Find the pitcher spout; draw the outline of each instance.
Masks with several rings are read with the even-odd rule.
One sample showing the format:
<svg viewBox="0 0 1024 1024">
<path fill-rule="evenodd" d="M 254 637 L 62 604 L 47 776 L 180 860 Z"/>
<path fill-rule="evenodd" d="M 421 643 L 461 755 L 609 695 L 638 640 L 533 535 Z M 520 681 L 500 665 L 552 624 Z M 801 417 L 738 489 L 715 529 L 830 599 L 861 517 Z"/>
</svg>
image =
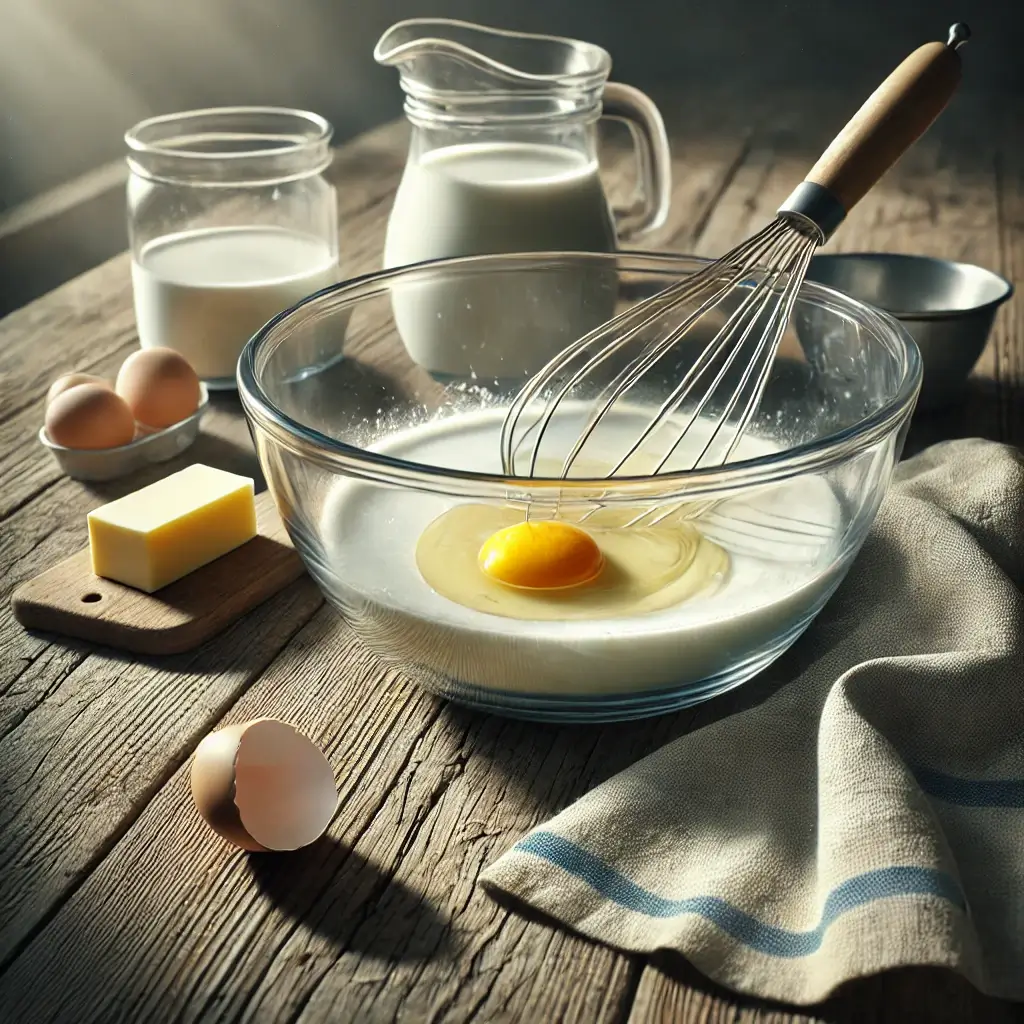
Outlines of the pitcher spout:
<svg viewBox="0 0 1024 1024">
<path fill-rule="evenodd" d="M 542 91 L 595 88 L 603 84 L 612 68 L 610 54 L 594 44 L 551 36 L 500 30 L 448 19 L 410 19 L 395 24 L 382 35 L 374 50 L 374 58 L 381 65 L 399 67 L 404 85 L 437 95 L 490 87 L 515 88 L 525 91 Z"/>
</svg>

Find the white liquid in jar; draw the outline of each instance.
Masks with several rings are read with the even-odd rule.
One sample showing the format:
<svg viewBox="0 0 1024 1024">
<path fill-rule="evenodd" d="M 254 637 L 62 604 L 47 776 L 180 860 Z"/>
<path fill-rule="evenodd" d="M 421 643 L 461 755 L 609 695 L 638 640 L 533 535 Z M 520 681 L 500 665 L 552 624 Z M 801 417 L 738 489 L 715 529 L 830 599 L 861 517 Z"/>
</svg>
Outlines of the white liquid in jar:
<svg viewBox="0 0 1024 1024">
<path fill-rule="evenodd" d="M 514 143 L 485 143 L 445 147 L 411 159 L 406 167 L 389 220 L 384 257 L 386 267 L 439 258 L 484 254 L 558 250 L 612 252 L 617 248 L 614 225 L 595 161 L 567 147 Z M 392 291 L 394 315 L 402 340 L 415 362 L 442 378 L 516 379 L 533 372 L 565 346 L 609 318 L 614 312 L 617 282 L 614 273 L 592 267 L 545 269 L 492 276 L 447 271 L 443 279 L 418 281 Z"/>
<path fill-rule="evenodd" d="M 167 235 L 146 245 L 132 265 L 135 312 L 142 347 L 170 347 L 186 357 L 201 378 L 214 386 L 233 387 L 237 360 L 246 342 L 268 320 L 307 295 L 338 280 L 337 258 L 325 241 L 309 235 L 271 227 L 242 227 L 198 230 Z"/>
</svg>

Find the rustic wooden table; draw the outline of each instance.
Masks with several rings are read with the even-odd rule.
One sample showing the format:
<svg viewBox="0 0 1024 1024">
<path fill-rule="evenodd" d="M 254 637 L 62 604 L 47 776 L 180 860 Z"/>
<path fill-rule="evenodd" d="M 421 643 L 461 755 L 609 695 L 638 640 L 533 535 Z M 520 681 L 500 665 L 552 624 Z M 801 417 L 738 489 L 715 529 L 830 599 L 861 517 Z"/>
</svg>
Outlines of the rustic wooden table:
<svg viewBox="0 0 1024 1024">
<path fill-rule="evenodd" d="M 15 586 L 83 545 L 85 512 L 141 481 L 87 487 L 62 477 L 36 440 L 43 394 L 52 376 L 77 368 L 110 375 L 136 344 L 127 259 L 121 255 L 0 321 L 0 694 L 0 1019 L 21 1024 L 38 1021 L 533 1021 L 1024 1021 L 1024 1010 L 985 998 L 956 976 L 921 969 L 857 981 L 822 1006 L 801 1010 L 773 1007 L 716 988 L 681 961 L 623 955 L 497 906 L 474 884 L 479 871 L 531 827 L 646 752 L 730 707 L 729 698 L 658 720 L 615 727 L 559 728 L 501 720 L 447 706 L 416 689 L 365 651 L 304 578 L 195 653 L 145 661 L 57 637 L 25 634 L 10 614 L 7 596 Z M 958 98 L 942 121 L 849 219 L 833 247 L 915 251 L 975 261 L 1024 281 L 1024 138 L 1021 109 Z M 648 246 L 714 255 L 766 220 L 828 136 L 844 107 L 804 96 L 757 113 L 748 96 L 740 103 L 671 103 L 676 172 L 671 222 Z M 322 745 L 340 774 L 341 806 L 327 838 L 297 855 L 250 857 L 226 847 L 198 820 L 187 787 L 188 758 L 202 736 L 220 724 L 264 714 L 290 719 Z M 978 434 L 1019 443 L 1024 437 L 1024 304 L 1005 307 L 963 405 L 915 423 L 912 446 L 949 435 Z M 341 203 L 341 247 L 347 272 L 361 273 L 378 265 L 384 223 L 405 154 L 406 129 L 396 123 L 344 145 L 333 168 Z M 259 475 L 236 400 L 220 399 L 189 458 Z M 613 154 L 608 175 L 612 191 L 622 189 L 623 161 Z"/>
</svg>

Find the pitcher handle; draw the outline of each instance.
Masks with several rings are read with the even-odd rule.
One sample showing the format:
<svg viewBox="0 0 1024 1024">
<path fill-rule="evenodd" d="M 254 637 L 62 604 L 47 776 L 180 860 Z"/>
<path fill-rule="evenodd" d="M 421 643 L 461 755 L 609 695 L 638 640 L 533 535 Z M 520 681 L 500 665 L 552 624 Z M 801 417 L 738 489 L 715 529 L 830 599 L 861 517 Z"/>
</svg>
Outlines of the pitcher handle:
<svg viewBox="0 0 1024 1024">
<path fill-rule="evenodd" d="M 620 239 L 626 241 L 652 232 L 666 223 L 671 199 L 671 161 L 668 139 L 660 111 L 648 96 L 636 88 L 618 82 L 607 82 L 603 97 L 603 117 L 625 122 L 630 131 L 635 149 L 637 175 L 632 206 L 613 210 Z"/>
</svg>

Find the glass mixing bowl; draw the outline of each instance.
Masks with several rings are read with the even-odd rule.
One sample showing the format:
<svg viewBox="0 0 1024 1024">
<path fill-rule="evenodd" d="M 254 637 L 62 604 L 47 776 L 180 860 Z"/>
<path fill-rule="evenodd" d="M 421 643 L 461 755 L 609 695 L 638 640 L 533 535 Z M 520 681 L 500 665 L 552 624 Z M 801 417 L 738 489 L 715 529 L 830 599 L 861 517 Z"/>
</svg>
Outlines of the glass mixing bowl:
<svg viewBox="0 0 1024 1024">
<path fill-rule="evenodd" d="M 705 265 L 700 259 L 639 253 L 496 255 L 437 261 L 374 274 L 318 292 L 270 321 L 248 344 L 238 365 L 239 390 L 268 483 L 297 550 L 326 596 L 373 651 L 417 682 L 444 697 L 489 711 L 544 720 L 615 720 L 661 713 L 709 698 L 752 677 L 794 643 L 838 586 L 867 535 L 898 459 L 921 381 L 921 357 L 904 328 L 882 312 L 819 285 L 804 285 L 754 419 L 728 465 L 687 469 L 685 460 L 661 475 L 602 478 L 592 458 L 582 477 L 502 475 L 498 439 L 503 410 L 525 378 L 587 329 Z M 472 610 L 436 594 L 418 573 L 415 550 L 421 530 L 446 509 L 463 502 L 517 507 L 542 518 L 559 509 L 613 508 L 655 519 L 664 511 L 696 515 L 699 530 L 729 553 L 730 569 L 712 587 L 672 609 L 583 620 L 533 621 Z M 701 322 L 701 329 L 647 375 L 617 429 L 636 434 L 643 413 L 661 405 L 728 311 Z"/>
</svg>

